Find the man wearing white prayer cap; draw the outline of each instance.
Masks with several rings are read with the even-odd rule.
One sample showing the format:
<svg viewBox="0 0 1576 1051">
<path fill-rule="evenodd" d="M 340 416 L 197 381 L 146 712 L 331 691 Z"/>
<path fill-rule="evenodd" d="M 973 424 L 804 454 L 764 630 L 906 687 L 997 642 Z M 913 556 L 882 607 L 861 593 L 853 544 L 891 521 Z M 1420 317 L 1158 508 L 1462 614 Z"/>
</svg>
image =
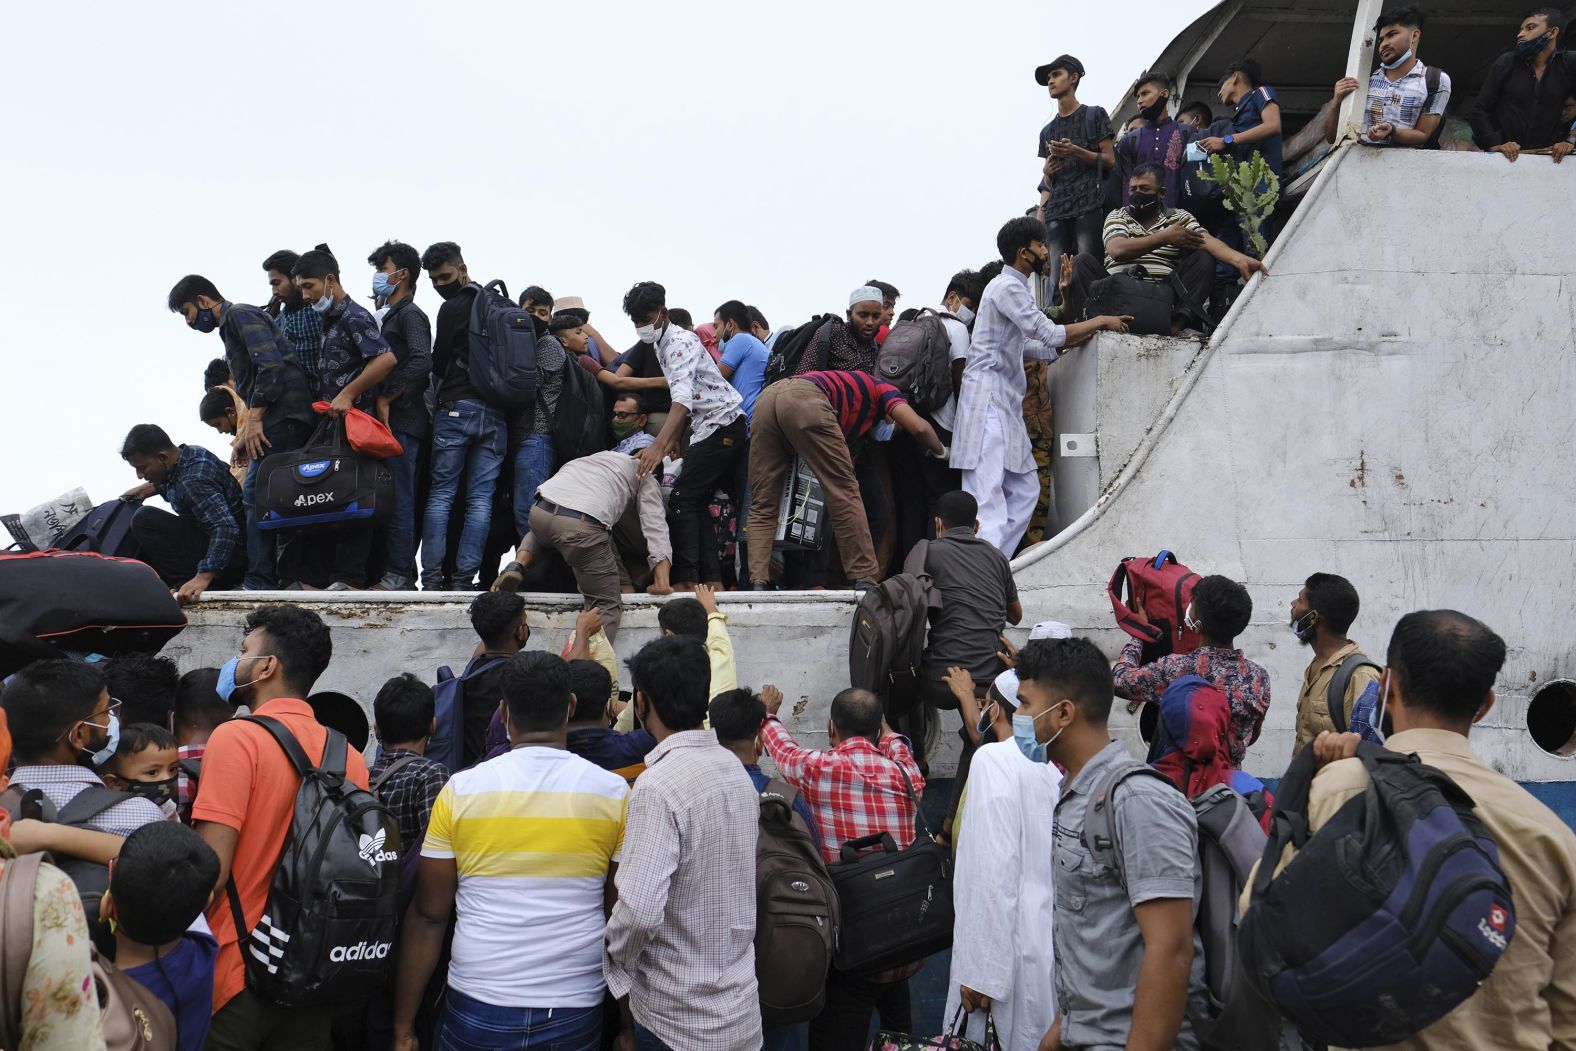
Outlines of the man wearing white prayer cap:
<svg viewBox="0 0 1576 1051">
<path fill-rule="evenodd" d="M 1048 620 L 1036 623 L 1031 630 L 1029 637 L 1030 641 L 1045 639 L 1069 639 L 1073 636 L 1070 626 L 1058 621 Z"/>
</svg>

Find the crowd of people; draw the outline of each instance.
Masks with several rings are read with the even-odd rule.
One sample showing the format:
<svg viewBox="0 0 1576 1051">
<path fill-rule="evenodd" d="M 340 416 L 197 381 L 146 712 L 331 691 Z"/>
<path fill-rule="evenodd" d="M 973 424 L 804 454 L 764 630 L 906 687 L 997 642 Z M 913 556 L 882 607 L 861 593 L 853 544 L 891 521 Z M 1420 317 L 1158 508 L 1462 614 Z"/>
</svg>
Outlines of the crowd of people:
<svg viewBox="0 0 1576 1051">
<path fill-rule="evenodd" d="M 230 463 L 149 423 L 131 429 L 120 452 L 142 481 L 133 529 L 145 559 L 186 603 L 216 588 L 470 591 L 475 646 L 460 674 L 390 664 L 370 709 L 313 690 L 334 659 L 329 627 L 303 605 L 262 604 L 247 617 L 235 656 L 216 669 L 145 655 L 37 660 L 6 680 L 0 706 L 0 931 L 32 930 L 24 974 L 6 973 L 0 1030 L 23 1048 L 100 1048 L 134 1018 L 148 1047 L 193 1050 L 491 1048 L 858 1051 L 873 1029 L 997 1041 L 1005 1051 L 1201 1048 L 1211 1012 L 1201 910 L 1200 816 L 1190 801 L 1224 785 L 1269 829 L 1275 793 L 1243 769 L 1271 704 L 1270 674 L 1238 646 L 1254 608 L 1240 581 L 1205 574 L 1178 615 L 1198 646 L 1157 656 L 1135 636 L 1113 657 L 1057 621 L 1034 623 L 1020 649 L 1006 635 L 1025 618 L 1008 558 L 1044 535 L 1050 513 L 1048 368 L 1099 331 L 1125 331 L 1124 314 L 1086 316 L 1100 280 L 1123 273 L 1178 277 L 1177 333 L 1214 322 L 1262 265 L 1234 218 L 1184 210 L 1188 161 L 1220 152 L 1282 172 L 1281 107 L 1256 62 L 1234 63 L 1219 84 L 1224 119 L 1196 102 L 1174 115 L 1170 78 L 1150 73 L 1136 87 L 1139 115 L 1118 138 L 1106 111 L 1078 102 L 1083 63 L 1065 55 L 1034 71 L 1057 111 L 1040 136 L 1040 205 L 1000 228 L 996 261 L 952 275 L 934 308 L 897 314 L 898 289 L 876 280 L 853 289 L 845 310 L 775 331 L 757 306 L 729 298 L 700 326 L 653 281 L 633 285 L 620 305 L 640 342 L 617 354 L 581 300 L 527 287 L 517 302 L 535 345 L 533 393 L 523 406 L 491 404 L 471 374 L 474 307 L 492 291 L 472 279 L 459 245 L 386 243 L 369 254 L 374 310 L 357 303 L 331 250 L 277 251 L 262 263 L 273 297 L 263 309 L 232 301 L 198 274 L 175 284 L 167 306 L 225 347 L 205 372 L 200 421 L 234 438 Z M 1576 833 L 1470 748 L 1471 728 L 1490 711 L 1508 647 L 1485 623 L 1450 609 L 1407 613 L 1378 662 L 1351 637 L 1361 604 L 1350 580 L 1317 571 L 1288 603 L 1289 629 L 1311 658 L 1297 689 L 1295 753 L 1317 761 L 1300 849 L 1371 787 L 1360 741 L 1416 756 L 1466 790 L 1514 896 L 1514 935 L 1479 991 L 1400 1044 L 1414 1050 L 1576 1047 Z M 826 748 L 806 747 L 782 717 L 782 691 L 744 685 L 717 591 L 850 584 L 861 592 L 902 571 L 922 573 L 936 591 L 911 704 L 852 686 L 827 699 Z M 931 839 L 949 854 L 955 915 L 945 1018 L 917 1018 L 909 985 L 926 955 L 873 971 L 837 963 L 861 949 L 827 911 L 802 913 L 796 954 L 824 941 L 813 1007 L 784 1019 L 761 925 L 783 915 L 762 889 L 767 836 L 773 851 L 800 842 L 804 891 L 876 848 L 899 853 Z M 300 932 L 277 927 L 278 873 L 298 850 L 306 763 L 316 792 L 369 792 L 391 823 L 359 844 L 361 862 L 399 867 L 397 936 L 333 949 L 378 978 L 359 995 L 328 1001 L 280 998 L 261 976 Z M 387 519 L 326 532 L 260 528 L 259 471 L 356 409 L 381 422 L 397 441 Z M 1470 118 L 1480 147 L 1506 156 L 1576 149 L 1563 14 L 1540 8 L 1521 22 L 1515 50 L 1494 64 Z M 1425 148 L 1436 136 L 1452 87 L 1418 57 L 1425 15 L 1411 6 L 1384 13 L 1360 136 L 1368 145 Z M 938 394 L 884 382 L 881 363 L 905 325 L 931 328 L 947 364 Z M 578 591 L 586 605 L 561 653 L 535 644 L 521 589 Z M 1109 727 L 1115 700 L 1153 718 L 1149 777 L 1124 778 L 1134 761 Z M 662 594 L 659 639 L 619 655 L 622 594 Z M 779 544 L 783 523 L 803 510 L 802 471 L 818 481 L 831 544 Z M 933 794 L 938 712 L 957 712 L 960 759 L 945 800 Z M 423 273 L 442 303 L 432 321 L 414 299 Z M 1335 139 L 1340 101 L 1362 85 L 1340 81 L 1323 126 Z M 134 984 L 106 1000 L 106 968 Z M 592 420 L 595 449 L 565 441 Z M 1054 286 L 1043 307 L 1030 290 L 1036 276 Z"/>
</svg>

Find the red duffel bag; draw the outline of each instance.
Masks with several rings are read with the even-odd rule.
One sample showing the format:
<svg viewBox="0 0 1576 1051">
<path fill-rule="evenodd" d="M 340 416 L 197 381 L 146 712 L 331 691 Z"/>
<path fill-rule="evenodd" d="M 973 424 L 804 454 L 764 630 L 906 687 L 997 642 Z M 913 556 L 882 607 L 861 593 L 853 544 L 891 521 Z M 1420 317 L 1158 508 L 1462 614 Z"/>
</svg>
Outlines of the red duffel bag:
<svg viewBox="0 0 1576 1051">
<path fill-rule="evenodd" d="M 62 651 L 108 654 L 158 651 L 187 625 L 186 615 L 168 587 L 146 563 L 82 552 L 47 551 L 22 554 L 0 554 L 0 676 L 9 675 L 34 660 L 62 656 Z"/>
<path fill-rule="evenodd" d="M 402 446 L 389 429 L 377 418 L 360 410 L 351 408 L 344 418 L 346 438 L 353 451 L 378 459 L 388 459 L 403 454 Z M 319 401 L 313 404 L 314 411 L 323 415 L 329 415 L 330 402 Z"/>
<path fill-rule="evenodd" d="M 1151 558 L 1130 557 L 1123 559 L 1110 580 L 1108 592 L 1118 626 L 1144 645 L 1143 662 L 1147 663 L 1169 654 L 1189 652 L 1201 643 L 1198 634 L 1186 627 L 1184 616 L 1199 576 L 1180 563 L 1168 549 Z M 1134 610 L 1142 610 L 1148 623 L 1136 617 Z"/>
</svg>

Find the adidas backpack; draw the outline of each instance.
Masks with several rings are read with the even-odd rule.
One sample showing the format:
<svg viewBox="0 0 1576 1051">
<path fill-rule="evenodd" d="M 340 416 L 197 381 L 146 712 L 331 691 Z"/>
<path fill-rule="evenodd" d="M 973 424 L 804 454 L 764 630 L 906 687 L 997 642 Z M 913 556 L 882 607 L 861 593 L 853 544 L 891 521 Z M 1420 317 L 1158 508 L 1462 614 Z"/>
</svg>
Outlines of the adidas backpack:
<svg viewBox="0 0 1576 1051">
<path fill-rule="evenodd" d="M 879 351 L 876 364 L 876 378 L 900 389 L 917 412 L 932 412 L 943 407 L 952 395 L 951 338 L 941 315 L 926 308 L 913 320 L 896 324 L 889 332 Z"/>
<path fill-rule="evenodd" d="M 498 408 L 513 409 L 535 404 L 538 377 L 537 364 L 538 320 L 512 301 L 503 282 L 497 280 L 477 288 L 469 323 L 467 371 L 471 384 L 487 404 Z"/>
<path fill-rule="evenodd" d="M 391 981 L 396 934 L 400 872 L 398 824 L 372 794 L 353 785 L 345 776 L 349 747 L 344 735 L 328 729 L 322 767 L 313 765 L 288 727 L 273 718 L 253 715 L 243 718 L 262 726 L 275 738 L 300 776 L 293 815 L 261 919 L 242 943 L 247 987 L 266 1000 L 288 1007 L 347 1003 L 363 998 Z M 233 877 L 225 886 L 238 933 L 248 930 Z"/>
<path fill-rule="evenodd" d="M 775 778 L 762 790 L 756 857 L 757 923 L 754 946 L 762 1020 L 768 1026 L 805 1022 L 819 1014 L 824 1004 L 826 979 L 833 959 L 839 921 L 839 899 L 824 862 L 803 819 L 793 811 L 796 790 Z"/>
<path fill-rule="evenodd" d="M 1270 834 L 1240 927 L 1239 955 L 1243 970 L 1259 999 L 1297 1023 L 1306 1037 L 1334 1046 L 1356 1048 L 1393 1044 L 1413 1036 L 1467 1000 L 1489 976 L 1515 934 L 1516 921 L 1511 890 L 1499 862 L 1497 844 L 1474 813 L 1472 799 L 1442 771 L 1365 741 L 1356 750 L 1369 778 L 1365 792 L 1346 802 L 1321 828 L 1310 833 L 1307 814 L 1316 761 L 1311 744 L 1295 757 L 1278 787 Z M 1282 870 L 1276 871 L 1288 846 L 1298 851 Z"/>
</svg>

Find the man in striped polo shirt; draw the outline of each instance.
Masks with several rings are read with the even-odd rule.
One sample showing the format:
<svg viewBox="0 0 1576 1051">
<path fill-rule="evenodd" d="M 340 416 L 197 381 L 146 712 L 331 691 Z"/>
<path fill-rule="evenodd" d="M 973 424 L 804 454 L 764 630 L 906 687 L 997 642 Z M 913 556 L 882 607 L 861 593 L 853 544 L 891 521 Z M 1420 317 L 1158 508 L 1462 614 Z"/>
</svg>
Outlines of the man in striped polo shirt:
<svg viewBox="0 0 1576 1051">
<path fill-rule="evenodd" d="M 784 480 L 797 455 L 805 460 L 821 484 L 845 573 L 857 591 L 872 587 L 880 574 L 849 447 L 873 432 L 900 426 L 937 458 L 944 459 L 948 452 L 930 425 L 913 410 L 897 388 L 881 382 L 866 372 L 810 372 L 774 383 L 763 391 L 755 404 L 749 466 L 753 495 L 749 516 L 750 536 L 767 538 L 775 533 Z M 772 546 L 763 542 L 749 545 L 749 574 L 755 590 L 768 589 Z"/>
<path fill-rule="evenodd" d="M 1129 274 L 1155 280 L 1169 280 L 1174 272 L 1193 303 L 1202 306 L 1210 295 L 1217 261 L 1237 271 L 1246 282 L 1257 272 L 1268 273 L 1261 261 L 1234 249 L 1208 233 L 1191 213 L 1178 208 L 1166 208 L 1162 202 L 1164 171 L 1157 165 L 1140 165 L 1129 180 L 1130 204 L 1109 213 L 1103 229 L 1105 260 L 1084 253 L 1074 261 L 1071 283 L 1065 292 L 1071 318 L 1081 314 L 1093 282 L 1114 274 Z M 1180 323 L 1184 304 L 1178 303 L 1174 326 Z"/>
</svg>

